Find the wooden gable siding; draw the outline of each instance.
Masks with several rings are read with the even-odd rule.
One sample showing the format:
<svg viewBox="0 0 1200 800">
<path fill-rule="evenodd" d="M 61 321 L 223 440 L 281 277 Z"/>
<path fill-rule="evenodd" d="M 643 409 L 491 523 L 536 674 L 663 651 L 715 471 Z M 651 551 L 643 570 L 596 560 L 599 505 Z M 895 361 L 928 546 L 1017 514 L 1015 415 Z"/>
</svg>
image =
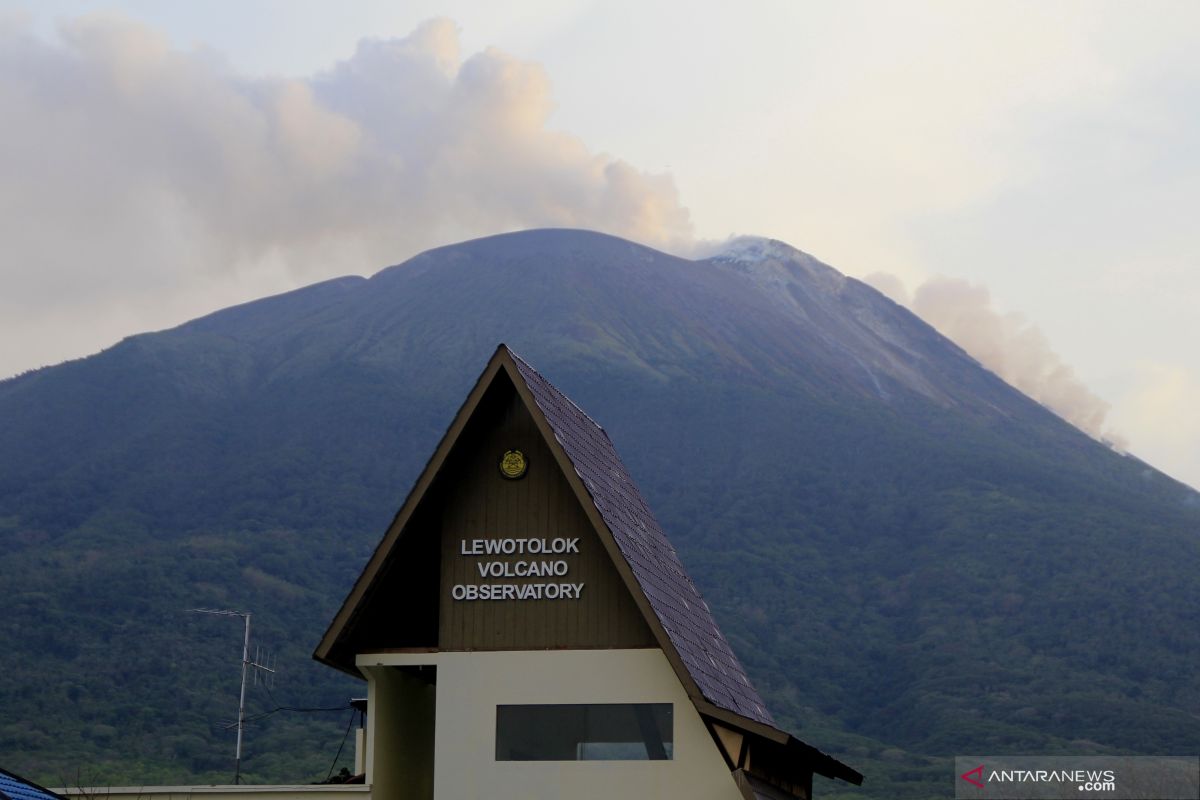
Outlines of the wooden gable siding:
<svg viewBox="0 0 1200 800">
<path fill-rule="evenodd" d="M 356 654 L 394 649 L 436 648 L 438 643 L 438 562 L 440 558 L 439 520 L 435 514 L 437 491 L 427 494 L 406 525 L 405 536 L 383 564 L 376 579 L 348 623 L 345 632 L 331 651 L 331 657 L 352 663 Z"/>
<path fill-rule="evenodd" d="M 618 648 L 656 646 L 655 640 L 528 411 L 507 376 L 500 374 L 484 396 L 439 477 L 441 557 L 439 648 L 445 650 L 508 649 Z M 515 584 L 524 583 L 583 583 L 579 599 L 456 600 L 451 596 L 454 585 Z M 476 539 L 529 538 L 551 540 L 557 538 L 579 538 L 578 553 L 559 555 L 463 556 L 462 542 Z M 566 560 L 569 572 L 562 577 L 487 578 L 479 576 L 478 565 L 485 562 L 550 561 Z M 498 465 L 504 452 L 519 449 L 528 460 L 527 474 L 517 481 L 501 476 Z"/>
</svg>

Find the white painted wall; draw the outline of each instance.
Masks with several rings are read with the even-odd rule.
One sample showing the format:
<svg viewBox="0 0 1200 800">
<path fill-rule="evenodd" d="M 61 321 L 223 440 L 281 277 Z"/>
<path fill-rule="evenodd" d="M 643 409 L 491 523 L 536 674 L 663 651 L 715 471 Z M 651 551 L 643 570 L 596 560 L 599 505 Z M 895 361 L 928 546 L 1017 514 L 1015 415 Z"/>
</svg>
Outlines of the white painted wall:
<svg viewBox="0 0 1200 800">
<path fill-rule="evenodd" d="M 434 784 L 434 800 L 481 798 L 492 800 L 640 800 L 647 798 L 702 800 L 740 800 L 741 796 L 718 750 L 661 649 L 528 651 L 358 655 L 358 664 L 371 676 L 380 666 L 426 664 L 437 666 Z M 496 762 L 495 757 L 495 723 L 496 705 L 558 703 L 665 703 L 674 705 L 674 760 L 667 761 Z M 369 687 L 373 703 L 368 712 L 368 784 L 383 763 L 397 757 L 375 746 L 373 731 L 390 729 L 386 709 L 373 704 L 379 694 Z M 371 800 L 407 800 L 402 789 L 374 785 Z"/>
<path fill-rule="evenodd" d="M 366 762 L 366 780 L 373 788 L 373 796 L 390 800 L 433 800 L 434 764 L 435 687 L 391 667 L 371 667 L 364 670 L 368 675 L 368 748 Z"/>
</svg>

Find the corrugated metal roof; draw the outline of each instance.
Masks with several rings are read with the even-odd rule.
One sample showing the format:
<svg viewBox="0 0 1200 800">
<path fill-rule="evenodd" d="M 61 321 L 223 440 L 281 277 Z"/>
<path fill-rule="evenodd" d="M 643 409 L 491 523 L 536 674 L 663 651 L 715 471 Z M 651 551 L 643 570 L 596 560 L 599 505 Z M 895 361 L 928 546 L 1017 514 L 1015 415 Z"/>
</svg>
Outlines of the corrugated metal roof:
<svg viewBox="0 0 1200 800">
<path fill-rule="evenodd" d="M 606 432 L 521 357 L 509 350 L 521 375 L 559 442 L 578 474 L 685 667 L 704 697 L 716 706 L 764 724 L 775 726 L 773 719 L 714 620 L 713 616 L 616 452 Z"/>
<path fill-rule="evenodd" d="M 45 789 L 0 768 L 0 800 L 62 800 L 59 796 Z"/>
</svg>

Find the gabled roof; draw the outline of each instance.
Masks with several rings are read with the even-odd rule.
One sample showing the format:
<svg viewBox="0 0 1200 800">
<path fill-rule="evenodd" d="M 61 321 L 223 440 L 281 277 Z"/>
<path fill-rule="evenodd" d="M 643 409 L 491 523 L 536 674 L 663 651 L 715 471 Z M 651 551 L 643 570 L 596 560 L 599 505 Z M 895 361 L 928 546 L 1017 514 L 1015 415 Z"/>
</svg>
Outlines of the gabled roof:
<svg viewBox="0 0 1200 800">
<path fill-rule="evenodd" d="M 508 375 L 589 518 L 626 586 L 693 703 L 710 724 L 718 723 L 741 731 L 764 755 L 790 753 L 789 760 L 802 761 L 819 774 L 861 784 L 861 774 L 779 729 L 714 620 L 713 616 L 616 452 L 606 431 L 524 360 L 501 343 L 478 380 L 314 654 L 313 658 L 341 669 L 353 669 L 336 650 L 339 641 L 425 493 L 434 480 L 483 395 L 501 370 Z"/>
<path fill-rule="evenodd" d="M 714 620 L 710 610 L 680 562 L 677 555 L 624 466 L 606 432 L 523 359 L 502 345 L 512 358 L 522 378 L 592 500 L 672 646 L 701 694 L 714 705 L 765 725 L 774 725 L 773 719 Z"/>
<path fill-rule="evenodd" d="M 773 750 L 779 750 L 808 763 L 820 774 L 861 785 L 862 774 L 777 728 L 767 708 L 716 623 L 711 612 L 623 464 L 605 430 L 516 353 L 501 344 L 496 354 L 505 353 L 511 358 L 555 438 L 583 484 L 659 624 L 650 626 L 669 643 L 659 642 L 678 672 L 687 671 L 679 676 L 686 687 L 691 682 L 706 702 L 697 703 L 698 711 L 741 728 L 747 720 L 756 723 L 745 732 Z"/>
<path fill-rule="evenodd" d="M 61 796 L 54 793 L 42 787 L 5 770 L 0 767 L 0 800 L 62 800 Z"/>
</svg>

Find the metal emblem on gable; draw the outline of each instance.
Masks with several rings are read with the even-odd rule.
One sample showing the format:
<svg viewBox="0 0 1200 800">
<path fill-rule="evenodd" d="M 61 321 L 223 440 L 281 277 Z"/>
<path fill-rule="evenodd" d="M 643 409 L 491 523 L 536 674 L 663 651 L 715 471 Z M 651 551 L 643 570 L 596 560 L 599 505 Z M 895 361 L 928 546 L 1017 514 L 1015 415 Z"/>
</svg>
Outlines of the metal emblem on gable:
<svg viewBox="0 0 1200 800">
<path fill-rule="evenodd" d="M 508 450 L 503 455 L 499 465 L 501 475 L 508 479 L 515 480 L 524 476 L 527 470 L 527 461 L 523 453 L 519 450 Z"/>
</svg>

